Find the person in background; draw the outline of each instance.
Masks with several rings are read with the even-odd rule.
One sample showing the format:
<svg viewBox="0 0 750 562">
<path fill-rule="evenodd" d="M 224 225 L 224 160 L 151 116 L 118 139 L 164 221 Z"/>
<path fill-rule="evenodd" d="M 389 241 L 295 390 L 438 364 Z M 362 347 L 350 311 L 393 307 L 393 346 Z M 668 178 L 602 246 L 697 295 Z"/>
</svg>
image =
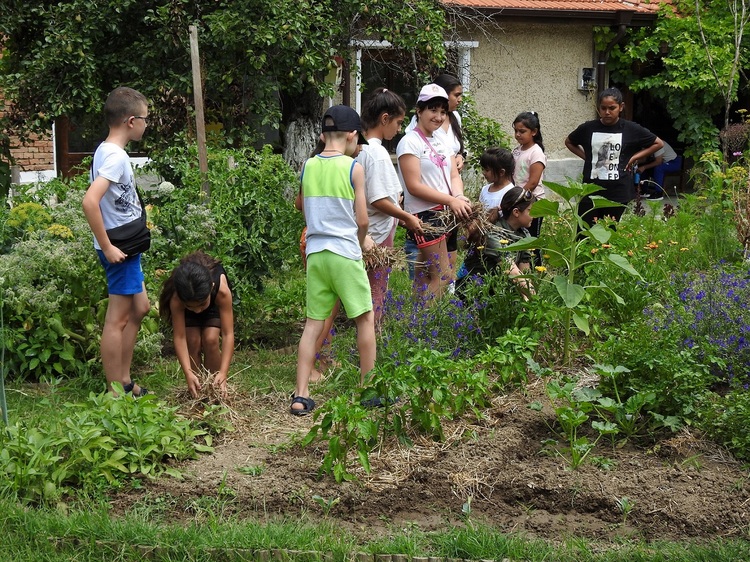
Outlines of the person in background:
<svg viewBox="0 0 750 562">
<path fill-rule="evenodd" d="M 607 88 L 599 94 L 597 104 L 599 119 L 585 122 L 568 135 L 564 143 L 571 152 L 584 160 L 583 182 L 597 184 L 605 189 L 595 194 L 623 205 L 616 207 L 604 207 L 594 208 L 593 203 L 589 197 L 584 197 L 579 204 L 579 213 L 589 225 L 606 216 L 612 217 L 615 221 L 619 221 L 627 204 L 634 198 L 633 168 L 639 160 L 645 159 L 663 146 L 663 142 L 647 129 L 633 122 L 620 117 L 625 105 L 622 94 L 617 88 Z"/>
<path fill-rule="evenodd" d="M 163 284 L 159 300 L 160 316 L 167 321 L 171 321 L 176 356 L 186 379 L 188 389 L 193 398 L 198 398 L 201 388 L 199 375 L 203 369 L 214 375 L 213 385 L 225 394 L 229 369 L 234 350 L 233 303 L 231 289 L 225 270 L 219 261 L 200 251 L 185 256 Z"/>
<path fill-rule="evenodd" d="M 482 241 L 475 240 L 471 246 L 464 264 L 467 270 L 467 276 L 463 277 L 459 286 L 459 294 L 462 290 L 462 285 L 474 275 L 482 276 L 500 269 L 508 275 L 518 287 L 524 300 L 528 300 L 535 292 L 533 285 L 525 275 L 530 270 L 532 257 L 528 251 L 511 252 L 504 250 L 505 246 L 529 236 L 528 228 L 532 221 L 530 210 L 536 199 L 532 192 L 519 187 L 513 187 L 504 194 L 495 224 L 499 231 L 488 233 Z"/>
<path fill-rule="evenodd" d="M 667 142 L 662 140 L 664 146 L 658 150 L 650 157 L 638 162 L 638 172 L 640 176 L 639 181 L 641 188 L 641 197 L 655 201 L 663 199 L 664 191 L 664 182 L 665 174 L 669 172 L 679 172 L 682 167 L 682 159 Z M 645 183 L 640 183 L 650 178 L 658 185 L 655 185 L 649 182 Z"/>
</svg>

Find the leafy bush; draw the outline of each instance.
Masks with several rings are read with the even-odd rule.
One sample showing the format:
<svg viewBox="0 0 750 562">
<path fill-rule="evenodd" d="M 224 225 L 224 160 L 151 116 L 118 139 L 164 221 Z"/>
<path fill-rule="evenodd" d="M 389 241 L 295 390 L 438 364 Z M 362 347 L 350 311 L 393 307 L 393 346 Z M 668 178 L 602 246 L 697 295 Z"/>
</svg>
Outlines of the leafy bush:
<svg viewBox="0 0 750 562">
<path fill-rule="evenodd" d="M 260 151 L 248 150 L 212 150 L 209 154 L 209 168 L 206 180 L 210 188 L 210 197 L 204 201 L 201 175 L 194 164 L 197 160 L 195 145 L 169 149 L 163 157 L 164 161 L 156 164 L 162 169 L 167 165 L 174 175 L 177 186 L 165 183 L 146 197 L 153 205 L 150 214 L 156 230 L 149 257 L 150 266 L 166 273 L 186 254 L 201 249 L 221 260 L 229 275 L 235 299 L 236 332 L 239 339 L 245 339 L 252 330 L 258 310 L 251 305 L 261 302 L 256 297 L 271 274 L 299 268 L 297 241 L 304 224 L 302 215 L 293 207 L 292 200 L 298 189 L 298 180 L 287 164 L 267 146 Z M 150 290 L 156 294 L 161 289 L 154 278 Z"/>
<path fill-rule="evenodd" d="M 510 136 L 505 131 L 505 127 L 496 121 L 481 115 L 477 107 L 476 101 L 466 92 L 459 108 L 462 118 L 462 130 L 466 149 L 469 153 L 469 158 L 467 164 L 477 172 L 481 174 L 481 167 L 479 163 L 479 159 L 484 150 L 489 147 L 497 147 L 510 148 L 512 145 Z"/>
<path fill-rule="evenodd" d="M 196 457 L 197 453 L 211 451 L 211 437 L 175 412 L 177 408 L 167 407 L 152 394 L 136 399 L 122 393 L 118 398 L 105 393 L 100 395 L 91 394 L 85 403 L 66 404 L 57 425 L 36 428 L 17 423 L 0 434 L 0 495 L 14 497 L 30 503 L 54 503 L 75 489 L 91 494 L 108 485 L 117 485 L 130 476 L 155 477 L 165 473 L 177 477 L 180 473 L 168 464 L 170 460 L 182 460 Z"/>
<path fill-rule="evenodd" d="M 2 340 L 9 352 L 6 356 L 6 368 L 12 377 L 37 379 L 85 370 L 89 360 L 97 354 L 98 329 L 96 313 L 106 297 L 106 284 L 95 254 L 92 250 L 91 233 L 81 211 L 82 191 L 71 189 L 64 203 L 46 207 L 44 211 L 51 219 L 47 228 L 30 230 L 28 220 L 24 235 L 15 241 L 8 253 L 0 254 L 0 285 L 3 295 L 2 303 L 5 323 Z M 36 208 L 39 203 L 27 202 L 25 208 Z"/>
<path fill-rule="evenodd" d="M 720 444 L 726 446 L 736 457 L 745 461 L 750 461 L 750 435 L 747 430 L 750 419 L 750 394 L 744 387 L 732 391 L 723 396 L 711 394 L 701 406 L 700 413 L 701 420 L 700 428 L 704 430 L 708 436 Z"/>
<path fill-rule="evenodd" d="M 651 316 L 654 332 L 670 331 L 678 337 L 683 347 L 697 350 L 701 357 L 719 359 L 713 363 L 713 369 L 718 381 L 743 384 L 750 382 L 748 375 L 750 366 L 750 271 L 721 265 L 706 273 L 688 274 L 674 281 L 681 288 L 677 302 L 655 310 Z"/>
</svg>

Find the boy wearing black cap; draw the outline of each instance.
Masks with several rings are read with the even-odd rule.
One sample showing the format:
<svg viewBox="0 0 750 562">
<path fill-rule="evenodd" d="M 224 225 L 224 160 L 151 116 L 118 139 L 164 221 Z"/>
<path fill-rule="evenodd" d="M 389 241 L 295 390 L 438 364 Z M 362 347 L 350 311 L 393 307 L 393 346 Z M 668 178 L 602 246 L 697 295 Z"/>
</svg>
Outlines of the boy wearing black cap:
<svg viewBox="0 0 750 562">
<path fill-rule="evenodd" d="M 307 321 L 299 344 L 296 385 L 290 408 L 291 414 L 300 416 L 311 413 L 316 405 L 309 395 L 309 377 L 314 365 L 317 341 L 337 299 L 341 300 L 349 318 L 355 321 L 362 379 L 374 367 L 376 348 L 371 292 L 362 257 L 368 226 L 363 167 L 351 158 L 359 145 L 367 142 L 361 135 L 362 126 L 357 112 L 344 104 L 328 108 L 321 125 L 326 149 L 306 161 L 301 174 L 303 209 L 307 225 L 306 244 L 307 268 Z"/>
</svg>

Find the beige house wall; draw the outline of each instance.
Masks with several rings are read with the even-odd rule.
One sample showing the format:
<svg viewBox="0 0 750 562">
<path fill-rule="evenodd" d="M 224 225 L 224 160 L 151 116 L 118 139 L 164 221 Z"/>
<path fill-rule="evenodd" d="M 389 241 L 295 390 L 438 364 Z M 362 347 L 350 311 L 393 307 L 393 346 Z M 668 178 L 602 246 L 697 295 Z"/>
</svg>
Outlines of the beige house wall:
<svg viewBox="0 0 750 562">
<path fill-rule="evenodd" d="M 522 111 L 536 111 L 539 115 L 546 152 L 550 164 L 544 178 L 560 182 L 567 176 L 576 177 L 583 163 L 571 154 L 564 145 L 564 138 L 582 122 L 595 118 L 595 95 L 578 90 L 580 68 L 595 68 L 592 24 L 540 24 L 499 21 L 502 31 L 498 31 L 490 38 L 479 38 L 479 46 L 471 51 L 470 88 L 481 114 L 498 120 L 507 132 L 512 135 L 512 120 Z"/>
</svg>

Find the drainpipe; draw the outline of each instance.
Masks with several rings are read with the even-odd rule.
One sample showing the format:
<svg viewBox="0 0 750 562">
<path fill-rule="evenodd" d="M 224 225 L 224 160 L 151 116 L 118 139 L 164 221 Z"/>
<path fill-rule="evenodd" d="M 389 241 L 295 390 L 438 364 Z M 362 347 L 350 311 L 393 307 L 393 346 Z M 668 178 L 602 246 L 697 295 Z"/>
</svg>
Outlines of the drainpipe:
<svg viewBox="0 0 750 562">
<path fill-rule="evenodd" d="M 628 26 L 632 19 L 632 13 L 621 11 L 617 13 L 617 20 L 618 30 L 614 38 L 611 40 L 603 51 L 597 51 L 596 83 L 597 85 L 597 97 L 605 89 L 606 67 L 607 62 L 612 49 L 620 42 L 625 35 Z"/>
</svg>

